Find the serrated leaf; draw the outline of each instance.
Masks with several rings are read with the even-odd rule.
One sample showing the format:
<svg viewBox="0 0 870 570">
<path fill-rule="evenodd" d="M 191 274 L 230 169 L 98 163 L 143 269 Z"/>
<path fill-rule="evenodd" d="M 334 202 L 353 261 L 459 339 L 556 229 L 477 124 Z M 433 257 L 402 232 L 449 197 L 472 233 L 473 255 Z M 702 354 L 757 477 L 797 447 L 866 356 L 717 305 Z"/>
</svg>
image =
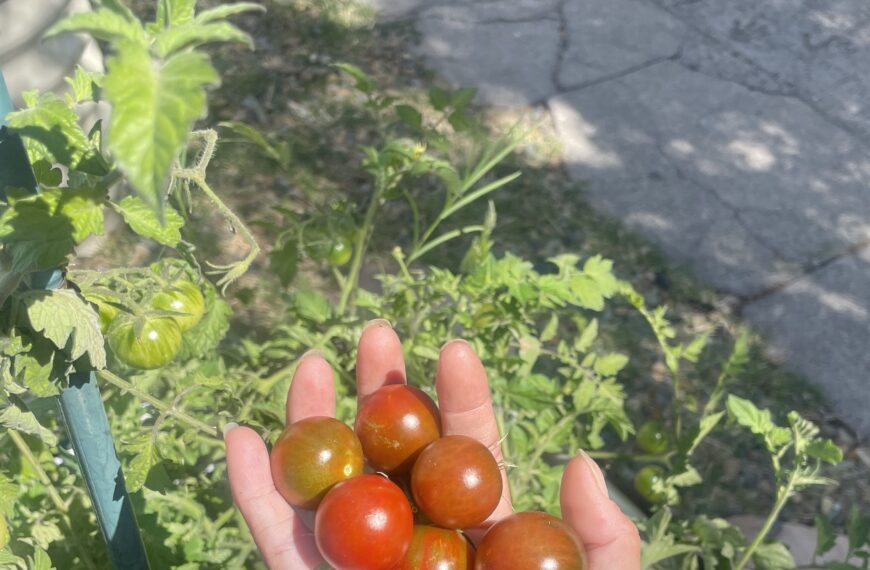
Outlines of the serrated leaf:
<svg viewBox="0 0 870 570">
<path fill-rule="evenodd" d="M 830 464 L 835 465 L 841 462 L 843 458 L 843 452 L 841 448 L 837 446 L 834 442 L 828 439 L 817 439 L 810 442 L 807 446 L 805 451 L 810 456 L 826 462 Z"/>
<path fill-rule="evenodd" d="M 233 42 L 242 43 L 253 49 L 254 45 L 252 39 L 249 35 L 228 22 L 204 23 L 191 22 L 185 25 L 171 27 L 162 31 L 157 35 L 154 45 L 155 52 L 162 57 L 166 57 L 181 50 L 195 47 L 210 43 L 221 42 Z"/>
<path fill-rule="evenodd" d="M 156 21 L 163 26 L 183 25 L 193 19 L 195 11 L 196 0 L 160 0 L 158 3 Z"/>
<path fill-rule="evenodd" d="M 218 83 L 218 76 L 205 54 L 194 52 L 179 53 L 161 62 L 153 61 L 145 47 L 131 43 L 125 43 L 120 46 L 117 54 L 109 60 L 105 86 L 106 97 L 114 107 L 108 131 L 109 145 L 117 161 L 144 202 L 157 212 L 158 219 L 162 219 L 165 199 L 165 184 L 176 156 L 185 144 L 192 124 L 205 110 L 206 97 L 205 86 Z"/>
<path fill-rule="evenodd" d="M 305 290 L 297 293 L 294 298 L 294 306 L 299 315 L 309 320 L 319 323 L 326 321 L 331 315 L 332 311 L 327 299 L 318 293 L 312 290 Z"/>
<path fill-rule="evenodd" d="M 143 487 L 148 476 L 150 470 L 160 459 L 157 449 L 149 436 L 147 444 L 138 451 L 137 455 L 132 459 L 124 473 L 126 484 L 130 492 L 137 492 Z"/>
<path fill-rule="evenodd" d="M 71 93 L 67 95 L 69 103 L 76 104 L 95 100 L 97 90 L 102 84 L 104 76 L 102 72 L 84 70 L 83 66 L 77 65 L 73 76 L 65 78 L 66 83 L 71 87 Z"/>
<path fill-rule="evenodd" d="M 548 342 L 552 340 L 556 335 L 558 331 L 559 321 L 558 314 L 554 312 L 551 314 L 550 318 L 542 331 L 540 335 L 540 340 L 543 342 Z"/>
<path fill-rule="evenodd" d="M 218 295 L 216 290 L 212 285 L 204 283 L 202 288 L 204 293 L 205 303 L 203 317 L 197 325 L 185 332 L 182 338 L 182 345 L 177 356 L 182 359 L 188 359 L 202 356 L 215 348 L 224 337 L 229 327 L 229 319 L 232 314 L 232 310 L 228 303 Z"/>
<path fill-rule="evenodd" d="M 0 515 L 11 515 L 14 509 L 14 505 L 17 500 L 19 491 L 19 486 L 12 480 L 0 472 Z"/>
<path fill-rule="evenodd" d="M 415 108 L 409 105 L 402 104 L 396 106 L 395 109 L 397 115 L 402 122 L 412 129 L 419 130 L 422 126 L 422 114 Z"/>
<path fill-rule="evenodd" d="M 701 483 L 703 479 L 695 468 L 691 466 L 688 466 L 684 472 L 668 477 L 668 481 L 671 485 L 679 487 L 693 486 Z"/>
<path fill-rule="evenodd" d="M 156 241 L 162 244 L 172 247 L 177 247 L 181 239 L 180 229 L 184 226 L 184 219 L 172 206 L 165 206 L 163 225 L 159 220 L 155 211 L 138 196 L 127 196 L 116 206 L 130 228 L 139 235 Z"/>
<path fill-rule="evenodd" d="M 31 391 L 35 396 L 42 397 L 54 396 L 60 393 L 58 381 L 62 376 L 56 373 L 55 349 L 51 343 L 43 339 L 36 338 L 30 351 L 15 357 L 14 366 L 16 380 Z"/>
<path fill-rule="evenodd" d="M 748 428 L 754 433 L 761 435 L 765 435 L 773 431 L 776 426 L 772 422 L 769 410 L 760 410 L 750 401 L 731 394 L 728 398 L 726 406 L 731 417 L 741 425 Z"/>
<path fill-rule="evenodd" d="M 57 439 L 54 433 L 50 430 L 41 425 L 35 415 L 30 410 L 23 410 L 13 403 L 0 410 L 0 426 L 9 429 L 13 429 L 37 437 L 44 443 L 49 446 L 53 447 L 57 445 Z"/>
<path fill-rule="evenodd" d="M 594 279 L 598 286 L 599 291 L 603 296 L 608 298 L 615 294 L 619 289 L 619 283 L 612 271 L 613 262 L 598 255 L 586 259 L 583 269 L 584 273 Z"/>
<path fill-rule="evenodd" d="M 688 446 L 687 455 L 691 455 L 700 443 L 715 427 L 725 414 L 724 410 L 704 417 L 699 424 L 698 429 Z"/>
<path fill-rule="evenodd" d="M 672 541 L 659 541 L 651 543 L 643 543 L 641 554 L 641 569 L 654 568 L 657 563 L 670 558 L 681 555 L 699 551 L 699 547 L 683 544 L 673 544 Z"/>
<path fill-rule="evenodd" d="M 58 349 L 65 350 L 73 362 L 84 355 L 88 356 L 91 366 L 95 369 L 105 368 L 106 356 L 98 316 L 94 309 L 73 291 L 65 289 L 47 291 L 41 290 L 31 290 L 17 295 L 21 317 L 32 330 L 41 334 L 53 343 Z"/>
<path fill-rule="evenodd" d="M 575 349 L 580 352 L 587 352 L 598 335 L 598 323 L 597 319 L 592 319 L 579 336 L 574 345 Z"/>
<path fill-rule="evenodd" d="M 791 570 L 796 568 L 796 564 L 791 554 L 783 544 L 778 542 L 772 542 L 759 545 L 752 556 L 753 561 L 757 570 Z"/>
<path fill-rule="evenodd" d="M 55 568 L 47 552 L 41 548 L 37 547 L 34 550 L 33 564 L 31 570 L 54 570 Z M 57 531 L 56 535 L 53 534 L 51 542 L 62 537 L 62 535 L 56 526 L 52 525 Z M 39 540 L 36 536 L 33 537 Z"/>
<path fill-rule="evenodd" d="M 815 517 L 815 525 L 817 537 L 817 542 L 815 552 L 817 556 L 823 555 L 830 551 L 835 546 L 836 540 L 836 533 L 829 519 L 818 513 Z"/>
<path fill-rule="evenodd" d="M 54 24 L 45 34 L 47 38 L 64 32 L 82 32 L 87 33 L 98 39 L 106 41 L 119 41 L 124 40 L 145 46 L 145 34 L 140 22 L 121 2 L 104 2 L 98 10 L 78 13 L 72 15 Z"/>
<path fill-rule="evenodd" d="M 613 376 L 623 369 L 628 362 L 628 357 L 624 355 L 616 353 L 611 353 L 599 357 L 595 362 L 594 367 L 597 373 L 603 376 Z"/>
<path fill-rule="evenodd" d="M 270 267 L 279 279 L 282 285 L 286 287 L 292 282 L 297 272 L 299 256 L 298 241 L 290 239 L 286 241 L 278 247 L 274 248 L 269 254 Z"/>
</svg>

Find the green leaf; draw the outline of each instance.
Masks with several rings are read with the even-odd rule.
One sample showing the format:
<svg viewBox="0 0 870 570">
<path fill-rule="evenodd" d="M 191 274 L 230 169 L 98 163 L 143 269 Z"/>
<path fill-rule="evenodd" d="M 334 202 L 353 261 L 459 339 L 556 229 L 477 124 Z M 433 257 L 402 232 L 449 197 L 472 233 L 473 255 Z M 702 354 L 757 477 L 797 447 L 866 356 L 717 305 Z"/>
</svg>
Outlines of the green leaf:
<svg viewBox="0 0 870 570">
<path fill-rule="evenodd" d="M 464 87 L 455 92 L 452 98 L 451 104 L 454 109 L 464 109 L 472 100 L 476 94 L 476 89 L 472 88 Z"/>
<path fill-rule="evenodd" d="M 847 534 L 850 551 L 854 551 L 860 548 L 865 544 L 870 544 L 870 523 L 867 518 L 863 516 L 859 509 L 856 505 L 852 505 L 847 523 Z"/>
<path fill-rule="evenodd" d="M 558 331 L 559 321 L 558 314 L 554 312 L 551 315 L 546 325 L 542 331 L 540 335 L 540 342 L 548 342 L 552 340 L 556 335 Z"/>
<path fill-rule="evenodd" d="M 297 293 L 294 298 L 294 305 L 300 316 L 309 320 L 319 323 L 326 321 L 331 315 L 331 308 L 328 301 L 320 294 L 312 290 L 305 290 Z"/>
<path fill-rule="evenodd" d="M 282 285 L 286 287 L 293 281 L 297 271 L 299 257 L 298 244 L 296 240 L 290 239 L 274 249 L 269 253 L 270 267 L 279 279 Z"/>
<path fill-rule="evenodd" d="M 232 310 L 228 303 L 218 295 L 216 289 L 210 284 L 204 282 L 201 287 L 204 293 L 205 302 L 203 318 L 197 325 L 185 332 L 182 338 L 182 344 L 178 357 L 182 359 L 201 357 L 215 348 L 224 337 L 229 327 L 229 319 L 232 314 Z"/>
<path fill-rule="evenodd" d="M 597 319 L 592 319 L 582 332 L 575 342 L 574 347 L 578 352 L 587 352 L 598 335 L 598 323 Z"/>
<path fill-rule="evenodd" d="M 15 502 L 17 501 L 19 488 L 18 484 L 2 473 L 0 473 L 0 516 L 5 515 L 10 515 L 13 513 Z"/>
<path fill-rule="evenodd" d="M 39 397 L 54 396 L 60 394 L 59 382 L 65 375 L 67 366 L 55 358 L 56 350 L 50 341 L 37 337 L 33 339 L 31 349 L 27 352 L 16 356 L 14 362 L 15 376 L 17 381 L 28 388 L 33 394 Z"/>
<path fill-rule="evenodd" d="M 182 25 L 187 23 L 194 18 L 196 0 L 158 0 L 156 22 L 165 27 Z"/>
<path fill-rule="evenodd" d="M 655 568 L 657 563 L 670 558 L 681 555 L 696 552 L 700 550 L 697 546 L 682 544 L 672 544 L 673 540 L 670 536 L 670 541 L 660 541 L 642 544 L 641 568 L 646 569 Z"/>
<path fill-rule="evenodd" d="M 356 88 L 360 91 L 366 94 L 372 93 L 375 89 L 375 84 L 369 76 L 358 67 L 349 63 L 335 63 L 334 67 L 352 76 L 356 82 Z"/>
<path fill-rule="evenodd" d="M 791 570 L 796 568 L 796 564 L 791 554 L 783 544 L 778 542 L 772 542 L 759 545 L 752 556 L 753 561 L 757 570 Z"/>
<path fill-rule="evenodd" d="M 266 12 L 266 8 L 259 4 L 248 2 L 240 2 L 238 3 L 228 4 L 222 5 L 203 11 L 196 15 L 195 21 L 202 23 L 223 19 L 236 14 L 251 11 L 257 11 Z"/>
<path fill-rule="evenodd" d="M 79 65 L 77 65 L 73 76 L 64 79 L 71 88 L 71 93 L 67 95 L 67 99 L 68 103 L 75 104 L 92 101 L 96 100 L 98 88 L 102 86 L 104 75 L 102 72 L 88 71 Z"/>
<path fill-rule="evenodd" d="M 7 125 L 15 130 L 23 137 L 25 145 L 32 162 L 45 158 L 50 162 L 64 164 L 76 169 L 84 164 L 88 172 L 97 175 L 106 174 L 105 164 L 97 164 L 96 168 L 87 168 L 88 165 L 94 166 L 95 157 L 98 153 L 78 123 L 78 117 L 67 103 L 51 92 L 39 94 L 38 98 L 31 99 L 27 108 L 7 115 Z"/>
<path fill-rule="evenodd" d="M 172 247 L 177 247 L 181 239 L 180 229 L 184 226 L 184 219 L 172 206 L 165 206 L 163 225 L 158 218 L 155 211 L 138 196 L 126 196 L 116 207 L 132 230 L 141 236 L 154 240 L 162 244 Z"/>
<path fill-rule="evenodd" d="M 130 462 L 124 472 L 125 482 L 130 492 L 137 492 L 143 487 L 148 476 L 150 469 L 159 462 L 160 458 L 154 442 L 149 435 L 143 444 L 135 446 L 137 454 Z"/>
<path fill-rule="evenodd" d="M 98 39 L 111 42 L 124 40 L 145 46 L 146 42 L 144 30 L 139 21 L 130 11 L 119 2 L 104 2 L 98 10 L 78 13 L 58 22 L 47 31 L 44 36 L 48 37 L 65 32 L 82 32 L 87 33 Z"/>
<path fill-rule="evenodd" d="M 612 296 L 619 291 L 619 282 L 613 274 L 612 271 L 613 262 L 598 255 L 588 258 L 584 265 L 583 272 L 590 277 L 597 283 L 600 294 L 607 298 Z"/>
<path fill-rule="evenodd" d="M 158 219 L 162 219 L 165 199 L 165 184 L 176 156 L 185 145 L 192 123 L 205 111 L 206 95 L 204 87 L 218 83 L 218 76 L 205 54 L 194 52 L 180 53 L 160 62 L 152 60 L 146 48 L 132 43 L 124 43 L 108 63 L 109 71 L 105 81 L 105 90 L 108 101 L 114 106 L 108 133 L 110 147 L 116 159 L 145 203 L 157 212 Z"/>
<path fill-rule="evenodd" d="M 697 430 L 688 447 L 686 454 L 690 456 L 700 443 L 716 426 L 725 414 L 724 410 L 704 417 L 701 421 Z"/>
<path fill-rule="evenodd" d="M 595 362 L 594 367 L 597 373 L 603 376 L 611 376 L 616 375 L 619 371 L 623 369 L 628 362 L 628 357 L 624 355 L 616 353 L 612 353 L 599 357 Z"/>
<path fill-rule="evenodd" d="M 429 90 L 429 100 L 431 105 L 438 111 L 444 110 L 450 103 L 450 98 L 446 92 L 439 87 L 435 86 Z"/>
<path fill-rule="evenodd" d="M 92 307 L 71 290 L 66 289 L 49 290 L 31 290 L 17 295 L 22 317 L 34 332 L 40 333 L 59 349 L 67 352 L 73 362 L 84 355 L 88 356 L 91 366 L 95 369 L 105 368 L 106 356 L 98 316 Z"/>
<path fill-rule="evenodd" d="M 841 462 L 843 458 L 843 454 L 842 449 L 829 439 L 815 439 L 808 444 L 805 451 L 810 456 L 826 462 L 830 464 L 835 465 Z"/>
<path fill-rule="evenodd" d="M 772 432 L 776 426 L 772 422 L 769 410 L 760 410 L 750 401 L 731 394 L 728 398 L 726 406 L 731 417 L 741 425 L 748 428 L 754 433 L 761 435 L 766 435 Z"/>
<path fill-rule="evenodd" d="M 575 298 L 574 302 L 581 307 L 596 311 L 601 311 L 604 307 L 604 298 L 596 280 L 587 275 L 578 273 L 572 276 L 570 283 L 572 292 Z"/>
<path fill-rule="evenodd" d="M 421 129 L 422 125 L 422 114 L 415 108 L 409 105 L 402 104 L 396 106 L 395 110 L 400 120 L 412 129 L 417 130 Z"/>
<path fill-rule="evenodd" d="M 33 564 L 31 570 L 54 570 L 55 566 L 53 565 L 49 555 L 46 551 L 41 548 L 37 547 L 34 550 Z"/>
<path fill-rule="evenodd" d="M 23 410 L 13 403 L 0 410 L 0 426 L 9 429 L 13 429 L 37 437 L 48 446 L 53 447 L 57 445 L 57 439 L 54 433 L 41 425 L 35 415 L 30 410 Z"/>
<path fill-rule="evenodd" d="M 182 26 L 174 26 L 162 31 L 157 35 L 154 45 L 155 52 L 162 57 L 166 57 L 181 50 L 195 47 L 210 43 L 221 42 L 233 42 L 242 43 L 253 49 L 254 45 L 251 37 L 247 34 L 228 22 L 206 23 L 199 23 L 193 22 Z"/>
<path fill-rule="evenodd" d="M 817 556 L 823 555 L 831 550 L 835 546 L 836 540 L 836 533 L 829 519 L 818 513 L 815 517 L 815 524 L 817 536 L 817 543 L 815 551 Z"/>
</svg>

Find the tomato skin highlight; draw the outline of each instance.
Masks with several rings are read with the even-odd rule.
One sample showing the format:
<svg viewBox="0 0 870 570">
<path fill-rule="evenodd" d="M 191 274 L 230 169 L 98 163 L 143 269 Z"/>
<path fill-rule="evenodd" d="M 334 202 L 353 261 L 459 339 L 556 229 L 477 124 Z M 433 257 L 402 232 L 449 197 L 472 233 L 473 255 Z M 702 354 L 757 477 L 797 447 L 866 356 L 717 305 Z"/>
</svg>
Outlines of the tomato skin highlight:
<svg viewBox="0 0 870 570">
<path fill-rule="evenodd" d="M 401 489 L 388 479 L 379 475 L 366 474 L 343 481 L 335 485 L 322 500 L 315 516 L 315 540 L 322 556 L 335 570 L 394 570 L 402 561 L 410 546 L 413 530 L 413 516 L 410 504 Z"/>
<path fill-rule="evenodd" d="M 205 300 L 200 290 L 193 282 L 186 280 L 177 280 L 168 289 L 158 292 L 152 297 L 151 302 L 152 308 L 175 312 L 180 314 L 173 316 L 182 332 L 186 332 L 200 322 L 204 314 Z"/>
<path fill-rule="evenodd" d="M 162 367 L 169 363 L 179 351 L 181 344 L 181 331 L 175 320 L 170 318 L 146 319 L 121 316 L 115 318 L 107 333 L 107 338 L 110 349 L 120 361 L 129 366 L 140 369 L 154 369 Z"/>
<path fill-rule="evenodd" d="M 654 483 L 663 478 L 664 474 L 663 468 L 657 465 L 646 465 L 637 472 L 634 481 L 635 488 L 640 495 L 647 500 L 654 503 L 659 502 L 665 498 L 660 493 L 656 493 L 653 489 Z"/>
<path fill-rule="evenodd" d="M 660 454 L 666 451 L 669 445 L 669 439 L 663 425 L 657 421 L 647 421 L 639 428 L 636 439 L 639 446 L 648 453 L 653 454 Z"/>
<path fill-rule="evenodd" d="M 437 440 L 425 448 L 420 454 L 412 469 L 411 480 L 412 493 L 417 506 L 436 526 L 455 529 L 473 527 L 485 521 L 498 505 L 501 498 L 503 483 L 499 466 L 489 449 L 477 440 L 462 435 L 450 435 Z"/>
<path fill-rule="evenodd" d="M 358 411 L 354 429 L 361 442 L 366 458 L 374 469 L 391 474 L 401 474 L 409 472 L 414 462 L 424 448 L 441 436 L 441 421 L 437 407 L 430 397 L 420 389 L 405 385 L 387 385 L 376 391 L 363 401 Z"/>
<path fill-rule="evenodd" d="M 538 512 L 523 512 L 514 514 L 498 522 L 485 534 L 478 547 L 475 559 L 475 570 L 585 570 L 587 566 L 585 552 L 582 545 L 570 527 L 560 519 L 546 513 Z"/>
<path fill-rule="evenodd" d="M 465 536 L 456 530 L 451 530 L 425 525 L 415 525 L 411 542 L 408 552 L 403 562 L 396 570 L 472 570 L 474 562 L 474 548 Z"/>
<path fill-rule="evenodd" d="M 343 423 L 333 417 L 307 417 L 286 427 L 273 446 L 270 455 L 271 472 L 276 488 L 289 504 L 305 509 L 315 509 L 332 485 L 363 473 L 363 449 L 353 431 Z"/>
</svg>

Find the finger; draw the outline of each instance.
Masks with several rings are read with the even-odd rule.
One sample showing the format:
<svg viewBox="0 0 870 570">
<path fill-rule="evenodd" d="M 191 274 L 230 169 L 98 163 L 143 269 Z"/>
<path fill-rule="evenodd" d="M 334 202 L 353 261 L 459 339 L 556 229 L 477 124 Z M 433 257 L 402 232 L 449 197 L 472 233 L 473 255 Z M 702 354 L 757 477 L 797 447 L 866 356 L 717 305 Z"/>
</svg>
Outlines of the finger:
<svg viewBox="0 0 870 570">
<path fill-rule="evenodd" d="M 563 518 L 577 533 L 586 548 L 590 570 L 607 570 L 617 568 L 621 570 L 640 570 L 640 541 L 637 528 L 627 516 L 623 514 L 618 505 L 609 498 L 603 476 L 600 469 L 591 458 L 582 453 L 568 464 L 563 475 L 561 491 L 561 505 Z"/>
<path fill-rule="evenodd" d="M 324 416 L 335 417 L 335 395 L 333 371 L 330 365 L 318 351 L 310 351 L 302 356 L 293 377 L 289 390 L 286 409 L 287 425 L 308 417 L 317 416 Z"/>
<path fill-rule="evenodd" d="M 253 537 L 268 567 L 273 570 L 315 569 L 322 560 L 317 549 L 313 533 L 304 525 L 299 517 L 275 489 L 271 475 L 268 451 L 260 436 L 254 431 L 245 427 L 237 427 L 228 431 L 225 436 L 228 476 L 234 500 L 246 521 Z"/>
<path fill-rule="evenodd" d="M 367 324 L 361 336 L 358 347 L 357 367 L 356 371 L 358 396 L 360 401 L 383 386 L 391 384 L 402 384 L 406 382 L 405 367 L 401 343 L 397 335 L 388 322 L 383 319 L 375 319 Z"/>
<path fill-rule="evenodd" d="M 441 351 L 436 377 L 436 389 L 441 415 L 444 435 L 463 435 L 474 438 L 489 448 L 498 463 L 503 465 L 503 457 L 500 445 L 500 436 L 492 404 L 486 373 L 480 360 L 466 341 L 456 340 L 446 344 Z M 512 510 L 506 472 L 502 469 L 503 490 L 501 501 L 494 512 L 480 528 L 487 528 L 496 521 L 511 514 Z M 476 540 L 481 533 L 472 531 L 472 538 Z"/>
</svg>

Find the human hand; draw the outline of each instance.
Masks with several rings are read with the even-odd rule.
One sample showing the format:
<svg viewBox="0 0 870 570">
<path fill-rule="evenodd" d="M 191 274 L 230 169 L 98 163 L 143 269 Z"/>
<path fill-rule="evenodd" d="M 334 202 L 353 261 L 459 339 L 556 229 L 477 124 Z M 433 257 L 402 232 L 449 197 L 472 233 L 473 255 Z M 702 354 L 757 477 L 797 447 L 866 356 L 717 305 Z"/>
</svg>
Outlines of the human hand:
<svg viewBox="0 0 870 570">
<path fill-rule="evenodd" d="M 259 434 L 247 427 L 233 427 L 225 432 L 229 481 L 234 499 L 246 521 L 266 563 L 273 570 L 312 570 L 322 563 L 312 532 L 303 522 L 300 516 L 279 494 L 272 480 L 269 453 Z M 640 570 L 640 542 L 636 527 L 608 496 L 602 472 L 592 459 L 582 453 L 566 465 L 561 488 L 562 519 L 571 526 L 585 547 L 590 570 Z M 462 434 L 477 439 L 490 449 L 498 462 L 502 463 L 499 432 L 494 415 L 485 369 L 470 346 L 462 341 L 451 341 L 442 348 L 436 376 L 436 388 L 444 435 Z M 358 396 L 361 401 L 383 386 L 407 382 L 400 339 L 386 321 L 376 319 L 366 327 L 359 341 L 356 376 Z M 300 361 L 290 387 L 287 404 L 287 424 L 312 416 L 335 416 L 335 398 L 333 372 L 329 364 L 318 353 L 307 353 Z M 513 513 L 505 471 L 502 500 L 488 520 L 478 528 L 466 530 L 473 540 L 479 540 L 486 528 Z"/>
</svg>

